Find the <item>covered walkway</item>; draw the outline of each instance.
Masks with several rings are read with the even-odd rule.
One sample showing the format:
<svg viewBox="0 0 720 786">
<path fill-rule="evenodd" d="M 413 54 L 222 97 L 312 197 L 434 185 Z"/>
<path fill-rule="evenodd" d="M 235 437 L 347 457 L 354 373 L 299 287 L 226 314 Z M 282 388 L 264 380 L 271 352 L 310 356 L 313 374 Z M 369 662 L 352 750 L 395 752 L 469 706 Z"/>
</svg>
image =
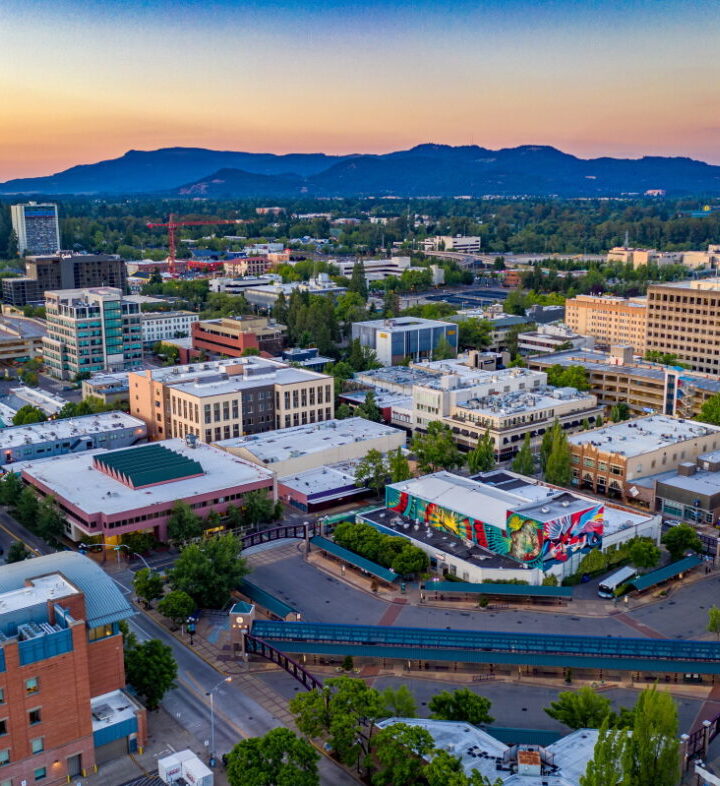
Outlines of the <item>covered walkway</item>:
<svg viewBox="0 0 720 786">
<path fill-rule="evenodd" d="M 389 583 L 393 583 L 400 577 L 393 571 L 369 560 L 339 545 L 328 539 L 321 536 L 313 536 L 309 541 L 311 545 L 364 572 L 382 581 Z"/>
<path fill-rule="evenodd" d="M 467 595 L 497 597 L 512 599 L 529 600 L 533 602 L 550 602 L 554 601 L 565 602 L 572 600 L 573 592 L 572 587 L 552 586 L 538 586 L 496 583 L 478 583 L 443 581 L 432 581 L 425 584 L 425 591 L 435 593 L 436 596 L 453 595 Z"/>
<path fill-rule="evenodd" d="M 674 578 L 700 565 L 705 560 L 699 555 L 692 555 L 646 574 L 640 576 L 628 583 L 640 592 L 648 589 L 672 578 Z"/>
</svg>

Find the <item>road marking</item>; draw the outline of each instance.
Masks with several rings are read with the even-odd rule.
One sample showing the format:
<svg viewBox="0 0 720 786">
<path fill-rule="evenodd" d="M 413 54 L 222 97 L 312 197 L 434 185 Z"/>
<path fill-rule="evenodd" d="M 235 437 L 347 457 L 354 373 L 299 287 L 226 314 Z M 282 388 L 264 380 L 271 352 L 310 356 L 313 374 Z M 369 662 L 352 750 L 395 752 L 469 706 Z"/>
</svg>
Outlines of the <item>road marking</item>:
<svg viewBox="0 0 720 786">
<path fill-rule="evenodd" d="M 41 556 L 41 552 L 28 543 L 24 541 L 21 537 L 7 528 L 4 524 L 0 523 L 0 528 L 10 535 L 12 539 L 20 542 L 24 545 L 37 556 Z"/>
<path fill-rule="evenodd" d="M 177 680 L 182 683 L 186 689 L 194 695 L 205 707 L 209 709 L 209 702 L 206 700 L 207 692 L 193 676 L 186 672 L 185 679 Z M 214 712 L 215 716 L 220 718 L 243 738 L 246 739 L 250 736 L 239 726 L 233 721 L 221 710 L 215 707 Z M 198 689 L 193 688 L 187 681 L 194 683 Z"/>
</svg>

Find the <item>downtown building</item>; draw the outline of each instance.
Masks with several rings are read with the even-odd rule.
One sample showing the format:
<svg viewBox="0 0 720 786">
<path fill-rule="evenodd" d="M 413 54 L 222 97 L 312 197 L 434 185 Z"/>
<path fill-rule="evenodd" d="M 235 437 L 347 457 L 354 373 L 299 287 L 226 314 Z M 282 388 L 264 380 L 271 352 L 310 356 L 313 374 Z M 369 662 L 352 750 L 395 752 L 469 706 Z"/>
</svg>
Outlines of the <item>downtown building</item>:
<svg viewBox="0 0 720 786">
<path fill-rule="evenodd" d="M 33 254 L 56 254 L 60 248 L 60 237 L 57 204 L 29 202 L 30 203 L 11 205 L 11 218 L 13 230 L 17 238 L 18 254 L 23 257 L 26 253 Z"/>
<path fill-rule="evenodd" d="M 602 348 L 608 348 L 614 345 L 622 345 L 631 346 L 635 354 L 642 355 L 651 347 L 646 346 L 646 339 L 648 316 L 648 298 L 624 298 L 611 296 L 579 295 L 565 302 L 565 323 L 574 333 L 595 338 L 597 345 Z"/>
<path fill-rule="evenodd" d="M 458 348 L 458 327 L 455 323 L 412 317 L 399 317 L 391 319 L 380 319 L 352 323 L 352 340 L 359 340 L 360 344 L 373 350 L 381 364 L 388 366 L 402 364 L 406 357 L 416 361 L 423 359 L 430 359 L 444 341 L 455 354 Z"/>
<path fill-rule="evenodd" d="M 48 291 L 46 303 L 47 335 L 43 340 L 43 356 L 49 372 L 53 377 L 63 380 L 71 380 L 82 374 L 106 371 L 118 371 L 139 366 L 142 361 L 142 342 L 140 308 L 138 304 L 124 298 L 120 289 L 109 287 Z"/>
<path fill-rule="evenodd" d="M 150 439 L 183 438 L 190 434 L 200 441 L 210 443 L 251 434 L 330 420 L 334 417 L 334 389 L 332 377 L 256 356 L 131 372 L 128 377 L 128 396 L 131 414 L 146 422 Z"/>
<path fill-rule="evenodd" d="M 45 292 L 69 289 L 79 289 L 95 287 L 117 287 L 125 294 L 127 286 L 127 273 L 125 261 L 117 255 L 61 253 L 31 256 L 25 260 L 26 270 L 26 277 L 3 279 L 3 302 L 18 307 L 33 303 L 42 303 L 45 299 Z"/>
<path fill-rule="evenodd" d="M 146 709 L 125 690 L 123 642 L 119 624 L 134 613 L 114 581 L 89 558 L 73 552 L 64 551 L 3 566 L 0 576 L 0 783 L 6 786 L 41 783 L 56 786 L 89 776 L 106 762 L 143 748 L 147 738 Z"/>
</svg>

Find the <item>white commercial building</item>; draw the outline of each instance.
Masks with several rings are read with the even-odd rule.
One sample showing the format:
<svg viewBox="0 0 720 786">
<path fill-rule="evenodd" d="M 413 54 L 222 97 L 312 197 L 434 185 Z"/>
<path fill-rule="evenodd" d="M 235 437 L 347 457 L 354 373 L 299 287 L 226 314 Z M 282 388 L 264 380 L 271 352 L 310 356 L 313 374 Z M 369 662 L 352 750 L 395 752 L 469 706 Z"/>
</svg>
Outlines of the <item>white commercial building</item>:
<svg viewBox="0 0 720 786">
<path fill-rule="evenodd" d="M 400 277 L 404 271 L 410 269 L 412 265 L 411 258 L 406 256 L 397 256 L 393 257 L 378 259 L 366 259 L 362 260 L 366 281 L 372 281 L 381 280 L 391 276 Z M 331 264 L 338 268 L 341 275 L 350 278 L 356 261 L 355 259 L 346 259 L 342 260 L 330 260 Z"/>
<path fill-rule="evenodd" d="M 593 336 L 584 336 L 576 333 L 566 325 L 561 323 L 539 325 L 536 331 L 523 332 L 518 334 L 518 351 L 523 354 L 537 354 L 555 352 L 567 349 L 592 348 L 596 342 Z"/>
<path fill-rule="evenodd" d="M 360 341 L 361 345 L 373 349 L 380 363 L 387 366 L 400 364 L 407 358 L 418 360 L 425 358 L 430 359 L 444 341 L 455 354 L 458 347 L 458 327 L 455 323 L 412 317 L 399 317 L 391 319 L 381 319 L 352 323 L 352 339 Z"/>
<path fill-rule="evenodd" d="M 199 314 L 181 310 L 180 311 L 158 312 L 145 312 L 141 313 L 142 340 L 144 345 L 148 345 L 167 339 L 183 338 L 190 336 L 191 325 L 199 320 Z"/>
<path fill-rule="evenodd" d="M 482 238 L 478 236 L 437 236 L 424 240 L 424 249 L 427 251 L 450 251 L 462 253 L 476 253 L 480 251 Z"/>
</svg>

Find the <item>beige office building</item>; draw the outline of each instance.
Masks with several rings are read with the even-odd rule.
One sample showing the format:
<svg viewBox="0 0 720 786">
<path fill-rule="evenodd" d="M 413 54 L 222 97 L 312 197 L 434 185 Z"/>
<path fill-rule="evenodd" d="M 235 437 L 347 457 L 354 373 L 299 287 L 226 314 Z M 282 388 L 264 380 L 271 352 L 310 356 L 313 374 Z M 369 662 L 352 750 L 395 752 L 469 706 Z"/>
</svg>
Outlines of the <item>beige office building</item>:
<svg viewBox="0 0 720 786">
<path fill-rule="evenodd" d="M 128 394 L 131 413 L 148 424 L 148 436 L 154 440 L 194 435 L 198 440 L 209 443 L 255 433 L 325 421 L 334 418 L 334 394 L 332 377 L 255 356 L 242 358 L 134 372 L 128 375 Z"/>
<path fill-rule="evenodd" d="M 679 361 L 688 365 L 692 370 L 712 374 L 720 374 L 720 284 L 713 280 L 699 280 L 672 284 L 655 284 L 648 287 L 647 335 L 647 349 L 659 351 L 676 355 Z"/>
<path fill-rule="evenodd" d="M 579 295 L 565 303 L 565 323 L 576 334 L 595 337 L 598 347 L 608 348 L 613 345 L 631 345 L 637 355 L 644 355 L 646 347 L 647 298 L 626 298 L 607 296 Z"/>
</svg>

